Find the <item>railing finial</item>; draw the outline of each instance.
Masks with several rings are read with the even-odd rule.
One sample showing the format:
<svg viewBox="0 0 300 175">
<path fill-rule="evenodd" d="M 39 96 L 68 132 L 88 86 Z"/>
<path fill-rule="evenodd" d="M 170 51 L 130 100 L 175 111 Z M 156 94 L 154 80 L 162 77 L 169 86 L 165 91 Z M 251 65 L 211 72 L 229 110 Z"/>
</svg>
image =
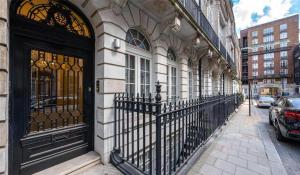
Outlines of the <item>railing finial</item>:
<svg viewBox="0 0 300 175">
<path fill-rule="evenodd" d="M 161 94 L 160 96 L 161 90 L 161 86 L 159 81 L 157 81 L 155 87 L 156 85 L 156 96 L 155 97 L 156 103 L 160 103 L 161 101 Z"/>
</svg>

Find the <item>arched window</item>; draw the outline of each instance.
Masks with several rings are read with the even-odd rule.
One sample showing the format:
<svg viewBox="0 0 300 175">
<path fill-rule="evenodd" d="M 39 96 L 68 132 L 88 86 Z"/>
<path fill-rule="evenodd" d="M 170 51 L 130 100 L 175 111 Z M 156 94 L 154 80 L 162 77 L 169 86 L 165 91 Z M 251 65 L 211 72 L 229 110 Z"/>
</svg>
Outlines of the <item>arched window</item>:
<svg viewBox="0 0 300 175">
<path fill-rule="evenodd" d="M 28 19 L 28 20 L 32 20 L 41 23 L 63 29 L 72 33 L 82 36 L 90 38 L 91 37 L 91 33 L 81 17 L 75 12 L 68 7 L 63 4 L 58 0 L 22 0 L 18 6 L 16 13 L 18 15 Z"/>
<path fill-rule="evenodd" d="M 134 29 L 130 29 L 127 31 L 126 38 L 126 42 L 137 47 L 144 49 L 148 51 L 150 51 L 150 47 L 149 43 L 144 35 L 138 31 Z"/>
<path fill-rule="evenodd" d="M 151 56 L 152 58 L 150 51 L 150 46 L 148 41 L 146 37 L 141 33 L 135 29 L 129 29 L 126 36 L 126 42 L 136 47 L 140 48 L 142 49 L 137 50 L 130 47 L 127 47 L 127 53 L 125 58 L 125 62 L 126 74 L 125 73 L 126 81 L 126 92 L 130 94 L 140 93 L 141 95 L 144 94 L 147 96 L 150 94 L 151 88 Z"/>
</svg>

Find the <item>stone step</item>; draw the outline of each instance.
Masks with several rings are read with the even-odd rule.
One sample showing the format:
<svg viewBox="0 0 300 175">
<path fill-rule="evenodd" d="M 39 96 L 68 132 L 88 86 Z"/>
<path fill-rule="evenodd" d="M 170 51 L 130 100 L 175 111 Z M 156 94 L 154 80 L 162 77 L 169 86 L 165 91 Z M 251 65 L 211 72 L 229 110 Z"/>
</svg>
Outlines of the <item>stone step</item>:
<svg viewBox="0 0 300 175">
<path fill-rule="evenodd" d="M 33 175 L 71 175 L 75 174 L 83 169 L 89 168 L 99 164 L 101 163 L 101 159 L 100 155 L 93 151 L 90 151 L 90 152 L 67 161 L 57 165 L 51 167 L 42 171 L 36 173 Z"/>
<path fill-rule="evenodd" d="M 68 175 L 122 175 L 122 173 L 111 164 L 105 164 L 107 165 L 99 164 L 98 164 L 91 167 L 84 168 L 79 171 L 74 172 L 74 173 Z"/>
</svg>

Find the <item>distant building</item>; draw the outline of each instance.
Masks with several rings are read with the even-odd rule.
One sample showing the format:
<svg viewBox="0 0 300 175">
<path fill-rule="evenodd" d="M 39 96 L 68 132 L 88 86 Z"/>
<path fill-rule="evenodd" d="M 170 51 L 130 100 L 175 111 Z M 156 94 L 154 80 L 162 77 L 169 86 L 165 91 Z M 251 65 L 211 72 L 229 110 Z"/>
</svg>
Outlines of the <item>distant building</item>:
<svg viewBox="0 0 300 175">
<path fill-rule="evenodd" d="M 294 58 L 294 80 L 296 85 L 295 92 L 298 94 L 300 94 L 300 43 L 294 50 L 293 56 Z"/>
<path fill-rule="evenodd" d="M 240 32 L 240 45 L 242 49 L 241 59 L 242 61 L 242 74 L 243 92 L 248 95 L 248 81 L 250 82 L 253 96 L 255 97 L 261 95 L 272 95 L 289 94 L 291 95 L 295 93 L 294 72 L 294 66 L 293 51 L 295 47 L 299 42 L 298 32 L 299 32 L 299 15 L 294 15 L 289 17 L 288 17 L 252 27 L 245 29 Z"/>
</svg>

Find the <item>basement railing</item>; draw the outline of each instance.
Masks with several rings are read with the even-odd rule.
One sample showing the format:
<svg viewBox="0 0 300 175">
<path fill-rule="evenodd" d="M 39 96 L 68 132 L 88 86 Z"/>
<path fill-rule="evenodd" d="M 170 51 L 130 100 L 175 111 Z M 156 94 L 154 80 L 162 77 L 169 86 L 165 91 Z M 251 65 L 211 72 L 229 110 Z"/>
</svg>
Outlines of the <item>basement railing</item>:
<svg viewBox="0 0 300 175">
<path fill-rule="evenodd" d="M 114 101 L 114 149 L 111 154 L 111 161 L 122 173 L 131 175 L 136 174 L 154 174 L 158 175 L 163 174 L 175 174 L 197 150 L 202 147 L 214 132 L 225 123 L 229 116 L 242 102 L 242 98 L 238 94 L 223 96 L 224 95 L 197 98 L 193 100 L 185 100 L 168 103 L 162 103 L 160 94 L 162 86 L 157 83 L 156 88 L 156 95 L 153 99 L 150 93 L 148 97 L 136 95 L 137 96 L 131 96 L 127 94 L 116 94 Z"/>
</svg>

